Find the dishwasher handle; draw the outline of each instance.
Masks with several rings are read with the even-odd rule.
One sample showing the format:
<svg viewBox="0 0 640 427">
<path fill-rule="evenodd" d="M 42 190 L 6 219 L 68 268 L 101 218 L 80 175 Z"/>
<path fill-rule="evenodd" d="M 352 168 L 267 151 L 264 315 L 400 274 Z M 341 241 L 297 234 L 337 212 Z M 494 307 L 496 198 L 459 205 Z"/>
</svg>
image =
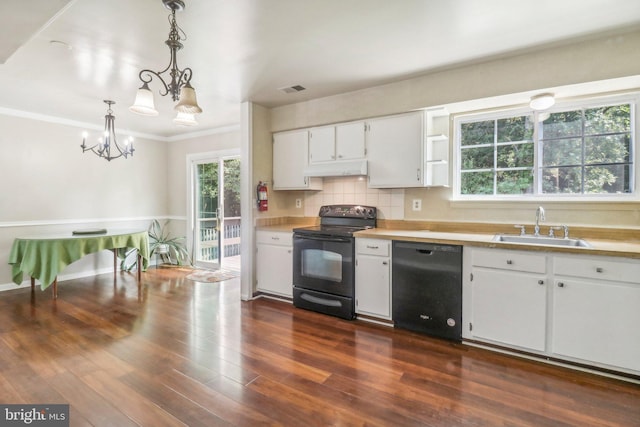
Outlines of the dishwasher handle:
<svg viewBox="0 0 640 427">
<path fill-rule="evenodd" d="M 433 254 L 433 250 L 423 249 L 415 249 L 415 251 L 421 254 L 426 255 L 431 255 Z"/>
<path fill-rule="evenodd" d="M 462 253 L 462 247 L 458 245 L 454 245 L 440 244 L 417 242 L 399 241 L 393 241 L 394 247 L 400 250 L 407 250 L 424 255 L 432 255 L 436 253 L 446 252 L 447 253 Z"/>
</svg>

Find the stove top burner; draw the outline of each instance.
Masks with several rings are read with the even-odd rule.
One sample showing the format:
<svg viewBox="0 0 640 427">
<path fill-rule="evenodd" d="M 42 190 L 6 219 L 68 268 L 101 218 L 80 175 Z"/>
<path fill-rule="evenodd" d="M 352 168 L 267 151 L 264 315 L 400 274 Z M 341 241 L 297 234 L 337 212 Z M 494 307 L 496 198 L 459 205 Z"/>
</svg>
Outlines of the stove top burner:
<svg viewBox="0 0 640 427">
<path fill-rule="evenodd" d="M 356 205 L 328 205 L 321 207 L 319 212 L 320 222 L 320 226 L 305 227 L 293 229 L 294 233 L 303 234 L 313 234 L 335 236 L 347 236 L 351 237 L 355 232 L 370 228 L 374 228 L 376 225 L 377 209 L 375 207 Z"/>
</svg>

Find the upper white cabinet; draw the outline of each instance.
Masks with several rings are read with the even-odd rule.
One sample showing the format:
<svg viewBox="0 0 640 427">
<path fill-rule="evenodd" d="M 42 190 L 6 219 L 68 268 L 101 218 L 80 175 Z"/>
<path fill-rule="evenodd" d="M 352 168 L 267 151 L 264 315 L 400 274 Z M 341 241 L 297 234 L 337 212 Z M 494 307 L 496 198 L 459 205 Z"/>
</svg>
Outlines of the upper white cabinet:
<svg viewBox="0 0 640 427">
<path fill-rule="evenodd" d="M 318 178 L 305 177 L 303 172 L 304 168 L 307 164 L 309 156 L 309 131 L 305 130 L 275 133 L 273 139 L 273 188 L 276 190 L 318 190 L 322 189 L 322 180 Z"/>
<path fill-rule="evenodd" d="M 317 163 L 346 160 L 361 159 L 365 157 L 365 122 L 353 122 L 339 125 L 313 128 L 309 130 L 309 163 Z"/>
<path fill-rule="evenodd" d="M 423 111 L 377 119 L 368 121 L 367 142 L 367 155 L 369 174 L 369 188 L 388 188 L 419 187 L 423 186 L 423 165 L 424 115 Z"/>
</svg>

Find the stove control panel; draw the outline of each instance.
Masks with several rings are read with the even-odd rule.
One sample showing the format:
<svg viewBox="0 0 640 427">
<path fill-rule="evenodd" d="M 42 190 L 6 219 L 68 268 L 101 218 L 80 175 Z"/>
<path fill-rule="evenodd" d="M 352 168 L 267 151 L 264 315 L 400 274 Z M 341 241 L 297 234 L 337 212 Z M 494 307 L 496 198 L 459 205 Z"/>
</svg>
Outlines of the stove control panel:
<svg viewBox="0 0 640 427">
<path fill-rule="evenodd" d="M 343 217 L 350 218 L 373 219 L 377 219 L 377 208 L 375 207 L 358 205 L 328 205 L 320 207 L 319 217 Z"/>
</svg>

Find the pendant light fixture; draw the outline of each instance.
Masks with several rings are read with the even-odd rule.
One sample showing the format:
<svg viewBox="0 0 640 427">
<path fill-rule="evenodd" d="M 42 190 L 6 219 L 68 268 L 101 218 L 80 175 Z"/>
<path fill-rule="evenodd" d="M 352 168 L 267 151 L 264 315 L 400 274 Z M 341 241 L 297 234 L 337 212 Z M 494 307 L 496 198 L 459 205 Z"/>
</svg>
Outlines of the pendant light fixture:
<svg viewBox="0 0 640 427">
<path fill-rule="evenodd" d="M 115 102 L 110 100 L 103 100 L 108 105 L 107 114 L 105 117 L 105 122 L 104 131 L 102 137 L 98 138 L 98 142 L 94 145 L 90 147 L 86 147 L 86 140 L 88 136 L 88 132 L 83 132 L 83 139 L 81 147 L 83 152 L 90 151 L 102 158 L 106 159 L 108 161 L 121 157 L 127 158 L 129 156 L 133 156 L 134 151 L 133 144 L 133 137 L 128 137 L 125 141 L 125 145 L 123 148 L 117 143 L 114 123 L 115 119 L 112 113 L 111 105 L 115 104 Z"/>
<path fill-rule="evenodd" d="M 161 96 L 171 94 L 173 101 L 178 101 L 174 108 L 179 113 L 175 121 L 185 125 L 193 125 L 198 124 L 192 116 L 203 112 L 197 102 L 195 90 L 191 85 L 192 72 L 190 68 L 179 69 L 177 63 L 177 53 L 183 46 L 182 41 L 186 39 L 186 35 L 176 22 L 175 15 L 176 11 L 182 11 L 185 5 L 183 0 L 161 0 L 165 7 L 172 11 L 169 17 L 170 29 L 166 43 L 170 51 L 170 63 L 164 70 L 157 72 L 147 69 L 140 71 L 139 75 L 142 85 L 137 92 L 134 104 L 130 107 L 130 111 L 139 114 L 149 116 L 156 116 L 159 112 L 155 109 L 154 98 L 149 86 L 155 75 L 162 85 L 159 92 Z M 185 120 L 180 117 L 180 113 L 191 115 L 191 120 Z M 170 81 L 165 81 L 161 75 L 168 73 L 166 77 L 170 77 Z"/>
</svg>

